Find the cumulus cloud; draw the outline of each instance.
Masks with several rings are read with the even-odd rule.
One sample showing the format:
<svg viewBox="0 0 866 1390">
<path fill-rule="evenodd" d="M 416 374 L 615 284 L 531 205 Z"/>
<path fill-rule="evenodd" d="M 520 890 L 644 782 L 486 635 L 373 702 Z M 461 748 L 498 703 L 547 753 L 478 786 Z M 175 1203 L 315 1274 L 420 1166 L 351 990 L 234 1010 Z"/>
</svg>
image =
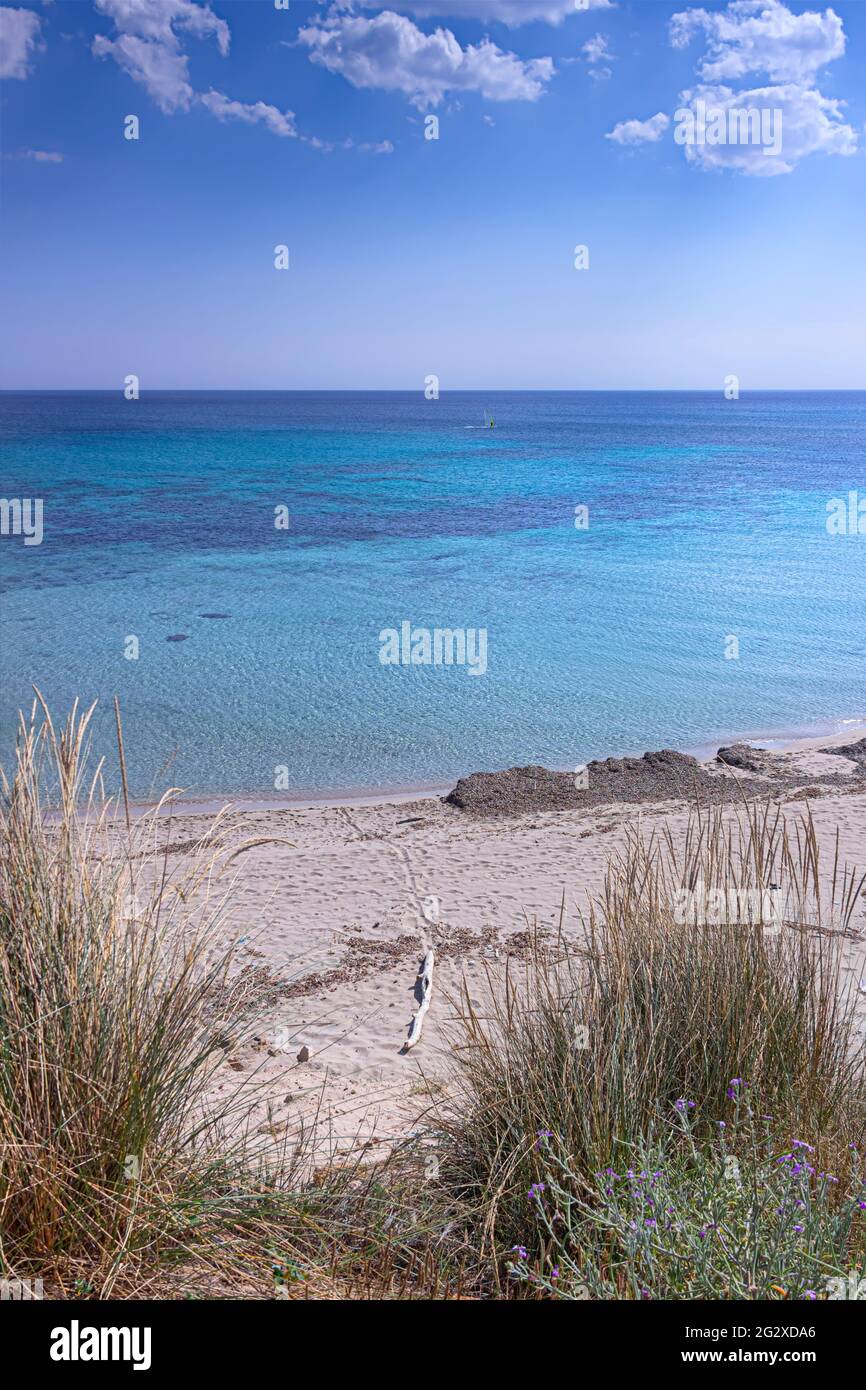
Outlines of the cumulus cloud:
<svg viewBox="0 0 866 1390">
<path fill-rule="evenodd" d="M 40 17 L 30 10 L 0 6 L 0 78 L 27 79 L 32 69 L 30 60 L 32 52 L 39 47 Z"/>
<path fill-rule="evenodd" d="M 613 56 L 609 50 L 607 37 L 601 34 L 597 34 L 582 45 L 582 51 L 586 56 L 588 62 L 592 64 L 611 60 Z"/>
<path fill-rule="evenodd" d="M 92 48 L 95 57 L 112 57 L 125 72 L 143 86 L 162 111 L 167 114 L 189 109 L 195 95 L 188 76 L 188 59 L 176 30 L 185 31 L 198 38 L 215 37 L 221 54 L 227 55 L 230 43 L 230 32 L 226 23 L 211 11 L 209 6 L 189 0 L 95 0 L 96 9 L 113 20 L 119 36 L 112 40 L 101 34 L 95 37 Z"/>
<path fill-rule="evenodd" d="M 530 22 L 541 21 L 556 25 L 581 11 L 613 8 L 613 0 L 587 0 L 578 4 L 575 0 L 391 0 L 390 10 L 423 18 L 439 17 L 444 18 L 477 19 L 483 22 L 501 21 L 509 27 L 516 27 Z M 381 0 L 359 0 L 363 7 L 378 8 Z"/>
<path fill-rule="evenodd" d="M 178 110 L 188 110 L 194 95 L 193 89 L 188 79 L 188 59 L 182 51 L 162 42 L 145 40 L 125 33 L 113 41 L 101 35 L 95 36 L 92 46 L 92 53 L 98 57 L 111 57 L 132 78 L 144 86 L 151 97 L 164 113 L 170 114 Z"/>
<path fill-rule="evenodd" d="M 845 54 L 845 39 L 842 22 L 832 9 L 795 15 L 781 0 L 731 0 L 724 9 L 712 11 L 697 7 L 673 14 L 669 30 L 672 46 L 682 50 L 696 35 L 704 38 L 707 47 L 696 63 L 700 85 L 681 93 L 672 134 L 691 164 L 704 171 L 734 170 L 752 176 L 765 177 L 791 173 L 801 160 L 814 153 L 844 156 L 857 152 L 858 135 L 844 117 L 844 101 L 823 96 L 815 84 L 819 68 Z M 670 121 L 660 113 L 649 122 L 623 121 L 606 137 L 624 145 L 658 140 Z M 767 86 L 735 89 L 727 83 L 753 74 L 767 75 Z"/>
<path fill-rule="evenodd" d="M 310 50 L 310 60 L 342 76 L 356 87 L 402 92 L 419 108 L 438 105 L 450 91 L 475 91 L 492 101 L 537 100 L 555 71 L 552 59 L 546 57 L 524 61 L 513 53 L 504 51 L 485 37 L 480 43 L 463 48 L 450 30 L 438 28 L 428 36 L 406 17 L 387 9 L 371 19 L 350 14 L 333 15 L 300 29 L 297 40 Z"/>
<path fill-rule="evenodd" d="M 293 112 L 263 101 L 241 102 L 212 87 L 207 92 L 196 92 L 189 79 L 188 60 L 181 38 L 215 39 L 221 55 L 228 55 L 231 38 L 228 25 L 202 0 L 94 0 L 97 11 L 113 20 L 117 34 L 113 39 L 97 34 L 91 49 L 97 57 L 112 57 L 124 71 L 143 86 L 160 109 L 167 114 L 189 110 L 195 105 L 201 106 L 220 122 L 236 121 L 261 126 L 280 138 L 295 138 L 315 148 L 329 152 L 338 147 L 335 143 L 298 133 Z M 364 152 L 389 153 L 394 149 L 389 141 L 355 146 Z M 355 148 L 352 140 L 342 142 L 342 148 Z"/>
<path fill-rule="evenodd" d="M 298 134 L 295 124 L 295 113 L 289 110 L 281 111 L 275 106 L 260 101 L 253 103 L 244 103 L 231 99 L 221 92 L 211 89 L 206 93 L 201 94 L 197 100 L 220 121 L 236 120 L 249 124 L 262 124 L 275 135 L 285 138 L 296 138 Z"/>
<path fill-rule="evenodd" d="M 659 141 L 670 123 L 669 115 L 659 112 L 644 121 L 636 119 L 627 120 L 617 124 L 612 131 L 604 137 L 622 145 L 634 145 Z"/>
<path fill-rule="evenodd" d="M 718 126 L 721 131 L 750 110 L 768 125 L 761 141 L 743 138 L 685 143 L 684 148 L 688 161 L 705 170 L 732 168 L 751 175 L 767 177 L 792 172 L 800 160 L 814 153 L 845 156 L 857 151 L 857 134 L 844 119 L 841 101 L 825 97 L 815 86 L 818 70 L 844 54 L 846 42 L 841 18 L 831 9 L 794 14 L 781 0 L 732 0 L 724 10 L 709 12 L 699 7 L 672 15 L 669 34 L 674 48 L 684 48 L 697 34 L 705 38 L 706 50 L 696 63 L 701 86 L 680 96 L 681 108 L 694 112 L 700 102 L 712 113 L 719 113 Z M 769 86 L 735 90 L 726 83 L 755 74 L 768 76 Z M 682 121 L 676 122 L 679 132 L 685 128 Z M 766 134 L 779 129 L 768 142 Z"/>
<path fill-rule="evenodd" d="M 845 43 L 842 21 L 832 9 L 795 15 L 781 0 L 732 0 L 725 10 L 710 12 L 700 8 L 687 10 L 673 15 L 670 21 L 671 44 L 676 48 L 685 48 L 696 34 L 704 34 L 708 49 L 698 65 L 698 75 L 706 82 L 721 82 L 763 72 L 774 82 L 812 82 L 819 68 L 844 55 Z"/>
<path fill-rule="evenodd" d="M 583 44 L 581 50 L 585 57 L 589 68 L 590 76 L 598 80 L 608 79 L 612 74 L 612 70 L 607 64 L 613 61 L 614 56 L 609 49 L 607 37 L 598 33 Z"/>
<path fill-rule="evenodd" d="M 177 45 L 177 30 L 185 30 L 198 39 L 215 35 L 221 54 L 227 55 L 230 44 L 230 32 L 227 24 L 212 11 L 206 0 L 144 0 L 94 0 L 96 10 L 111 18 L 119 31 L 173 46 Z"/>
<path fill-rule="evenodd" d="M 851 125 L 845 122 L 840 101 L 824 97 L 818 90 L 793 83 L 735 92 L 726 86 L 704 85 L 681 94 L 682 107 L 675 114 L 675 137 L 682 142 L 687 160 L 705 170 L 734 169 L 753 176 L 766 177 L 790 173 L 801 159 L 815 153 L 845 156 L 856 153 L 858 137 Z M 704 115 L 726 138 L 714 141 L 708 124 L 702 140 L 682 140 L 685 113 L 696 114 L 701 102 Z"/>
</svg>

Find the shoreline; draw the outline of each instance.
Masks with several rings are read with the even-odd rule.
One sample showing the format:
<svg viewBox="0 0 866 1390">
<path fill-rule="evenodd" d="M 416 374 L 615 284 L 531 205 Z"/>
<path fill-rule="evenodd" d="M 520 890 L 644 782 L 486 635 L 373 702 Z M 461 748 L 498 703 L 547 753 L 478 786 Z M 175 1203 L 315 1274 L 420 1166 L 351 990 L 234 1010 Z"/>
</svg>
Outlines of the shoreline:
<svg viewBox="0 0 866 1390">
<path fill-rule="evenodd" d="M 273 1121 L 308 1123 L 327 1113 L 329 1146 L 340 1155 L 403 1140 L 422 1124 L 432 1095 L 446 1086 L 452 1052 L 453 1002 L 465 994 L 481 1001 L 486 981 L 520 973 L 535 937 L 580 939 L 587 914 L 604 893 L 609 864 L 626 853 L 635 835 L 667 838 L 684 854 L 694 811 L 676 783 L 695 770 L 658 753 L 640 767 L 599 769 L 597 794 L 575 804 L 566 776 L 551 774 L 534 798 L 534 780 L 503 774 L 481 788 L 469 773 L 459 805 L 434 799 L 432 789 L 383 791 L 347 802 L 345 795 L 289 801 L 228 799 L 228 838 L 230 877 L 220 892 L 220 940 L 235 953 L 237 979 L 256 1001 L 256 1032 L 235 1042 L 227 1061 L 232 1071 L 215 1073 L 216 1089 L 250 1081 L 252 1134 L 272 1134 Z M 860 743 L 865 721 L 839 722 L 832 734 L 776 732 L 769 771 L 714 761 L 719 739 L 697 777 L 706 806 L 716 806 L 735 835 L 741 787 L 749 799 L 773 797 L 797 855 L 803 813 L 808 814 L 821 858 L 814 864 L 828 903 L 837 882 L 859 882 L 866 811 L 866 761 L 825 756 L 810 750 Z M 179 802 L 157 828 L 150 875 L 170 882 L 207 835 L 215 808 Z M 866 981 L 866 897 L 857 900 L 853 930 L 840 941 L 844 982 Z M 418 1006 L 418 968 L 434 951 L 435 985 L 418 1050 L 404 1047 Z M 857 992 L 858 1018 L 866 1028 L 866 988 Z M 726 783 L 737 795 L 726 801 L 721 794 Z"/>
<path fill-rule="evenodd" d="M 433 782 L 375 790 L 304 792 L 282 797 L 253 793 L 186 797 L 182 794 L 166 804 L 159 816 L 184 815 L 216 815 L 221 809 L 230 808 L 240 813 L 269 811 L 372 807 L 410 804 L 426 800 L 439 800 L 453 790 L 456 780 L 451 782 Z M 718 748 L 741 742 L 779 754 L 815 751 L 820 747 L 837 747 L 866 735 L 866 716 L 841 718 L 833 721 L 833 732 L 803 734 L 780 730 L 763 734 L 733 734 L 718 740 L 673 750 L 695 758 L 701 763 L 714 762 Z M 130 800 L 130 814 L 140 818 L 156 807 L 157 802 Z M 609 752 L 604 756 L 618 758 L 641 757 L 646 750 L 635 752 Z M 554 772 L 571 772 L 573 768 L 550 768 Z M 460 775 L 467 776 L 475 768 Z"/>
</svg>

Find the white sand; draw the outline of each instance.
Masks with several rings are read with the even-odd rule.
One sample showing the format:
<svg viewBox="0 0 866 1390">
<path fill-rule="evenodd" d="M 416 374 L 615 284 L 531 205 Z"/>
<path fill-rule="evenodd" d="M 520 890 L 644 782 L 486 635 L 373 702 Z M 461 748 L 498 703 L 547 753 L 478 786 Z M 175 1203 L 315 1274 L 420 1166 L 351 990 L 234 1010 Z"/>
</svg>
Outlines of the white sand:
<svg viewBox="0 0 866 1390">
<path fill-rule="evenodd" d="M 486 962 L 496 967 L 508 936 L 533 924 L 556 927 L 565 901 L 566 930 L 576 930 L 579 911 L 600 888 L 609 854 L 624 845 L 626 827 L 639 822 L 648 829 L 667 823 L 681 834 L 689 815 L 683 805 L 625 805 L 488 820 L 474 819 L 430 796 L 415 801 L 238 810 L 233 827 L 240 839 L 276 835 L 292 843 L 257 847 L 238 859 L 225 934 L 245 938 L 238 950 L 241 964 L 264 965 L 282 981 L 334 970 L 348 959 L 348 937 L 379 946 L 368 974 L 358 981 L 326 982 L 272 1010 L 257 1028 L 258 1040 L 228 1052 L 223 1086 L 265 1082 L 272 1115 L 284 1126 L 315 1105 L 329 1121 L 335 1143 L 346 1146 L 359 1135 L 383 1143 L 420 1125 L 431 1102 L 424 1082 L 441 1072 L 452 997 L 463 977 L 477 991 Z M 866 790 L 831 792 L 810 801 L 827 873 L 832 870 L 834 835 L 839 827 L 841 861 L 866 868 Z M 856 767 L 844 758 L 815 752 L 818 746 L 851 742 L 861 734 L 849 731 L 828 739 L 798 740 L 784 760 L 807 786 L 810 776 L 826 771 L 856 775 Z M 402 1050 L 413 1013 L 416 969 L 430 944 L 437 952 L 435 988 L 421 1043 L 407 1055 Z M 866 976 L 866 899 L 861 899 L 854 923 L 865 939 L 845 941 L 847 977 L 857 983 Z M 204 833 L 209 817 L 184 811 L 171 827 L 172 842 L 188 841 Z M 803 798 L 785 796 L 784 815 L 794 818 L 805 810 Z M 394 961 L 386 952 L 401 937 L 406 954 Z M 256 1118 L 265 1124 L 267 1109 L 263 1095 Z M 310 1061 L 296 1061 L 301 1046 L 309 1048 Z"/>
</svg>

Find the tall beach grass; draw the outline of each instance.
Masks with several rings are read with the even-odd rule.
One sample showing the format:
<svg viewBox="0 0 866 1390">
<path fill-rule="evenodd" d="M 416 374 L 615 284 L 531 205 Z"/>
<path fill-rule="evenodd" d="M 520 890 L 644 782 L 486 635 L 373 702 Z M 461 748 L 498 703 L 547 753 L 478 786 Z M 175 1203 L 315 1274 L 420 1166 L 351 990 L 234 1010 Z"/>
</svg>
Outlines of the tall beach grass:
<svg viewBox="0 0 866 1390">
<path fill-rule="evenodd" d="M 418 1288 L 449 1287 L 460 1274 L 443 1276 L 430 1248 L 430 1221 L 417 1200 L 413 1155 L 400 1150 L 384 1168 L 363 1169 L 359 1160 L 324 1166 L 311 1182 L 312 1136 L 302 1123 L 271 1143 L 249 1133 L 254 1092 L 235 1075 L 218 1100 L 212 1084 L 228 1048 L 255 1027 L 258 1019 L 224 927 L 232 861 L 245 846 L 231 843 L 218 816 L 203 839 L 180 856 L 169 856 L 161 805 L 139 818 L 104 794 L 100 763 L 88 774 L 90 710 L 75 709 L 58 729 L 40 697 L 20 728 L 15 765 L 3 778 L 0 811 L 0 1279 L 42 1279 L 48 1297 L 340 1297 L 414 1297 Z M 413 1202 L 396 1195 L 408 1184 Z"/>
<path fill-rule="evenodd" d="M 747 1081 L 753 1103 L 772 1118 L 780 1145 L 796 1137 L 814 1146 L 819 1164 L 835 1172 L 848 1172 L 850 1144 L 862 1145 L 866 1123 L 866 1045 L 855 1013 L 856 991 L 844 969 L 842 947 L 860 900 L 864 880 L 838 862 L 822 865 L 814 826 L 808 813 L 792 824 L 778 811 L 752 805 L 737 814 L 695 815 L 684 842 L 632 833 L 624 852 L 609 867 L 603 892 L 575 934 L 552 941 L 538 937 L 527 965 L 488 979 L 481 995 L 465 986 L 459 1004 L 445 1150 L 448 1179 L 478 1211 L 479 1239 L 494 1262 L 515 1245 L 540 1258 L 549 1245 L 549 1232 L 527 1196 L 547 1173 L 550 1143 L 564 1166 L 559 1173 L 575 1200 L 587 1201 L 604 1169 L 626 1171 L 666 1138 L 673 1106 L 696 1104 L 695 1140 L 706 1142 L 727 1119 L 732 1081 Z M 680 888 L 758 889 L 758 901 L 773 883 L 781 887 L 782 921 L 678 922 L 675 905 Z"/>
<path fill-rule="evenodd" d="M 311 1175 L 312 1135 L 302 1126 L 272 1144 L 248 1133 L 249 1083 L 213 1087 L 228 1044 L 257 1026 L 226 920 L 236 844 L 218 815 L 200 841 L 170 855 L 159 811 L 139 816 L 104 794 L 99 763 L 88 772 L 91 711 L 75 710 L 59 729 L 40 698 L 21 726 L 14 766 L 3 779 L 0 812 L 0 1278 L 43 1278 L 52 1296 L 319 1298 L 576 1297 L 760 1297 L 806 1290 L 863 1257 L 864 1210 L 857 1201 L 866 1114 L 863 1036 L 842 952 L 862 900 L 863 880 L 838 860 L 823 865 L 813 822 L 757 807 L 694 816 L 684 840 L 632 833 L 586 919 L 554 939 L 538 934 L 525 965 L 490 972 L 483 990 L 467 982 L 459 1002 L 445 1099 L 438 1082 L 424 1106 L 436 1110 L 437 1150 L 409 1136 L 382 1164 L 358 1152 Z M 680 920 L 674 906 L 681 889 L 766 891 L 776 884 L 783 922 Z M 678 1223 L 657 1233 L 644 1209 L 650 1191 L 634 1175 L 652 1171 Z"/>
</svg>

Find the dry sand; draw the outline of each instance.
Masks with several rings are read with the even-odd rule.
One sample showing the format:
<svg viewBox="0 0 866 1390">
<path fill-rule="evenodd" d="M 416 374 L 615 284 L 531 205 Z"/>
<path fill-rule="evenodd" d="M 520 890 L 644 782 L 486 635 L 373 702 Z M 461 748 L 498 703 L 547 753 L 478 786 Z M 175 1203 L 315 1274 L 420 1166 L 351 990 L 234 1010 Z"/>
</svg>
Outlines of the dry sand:
<svg viewBox="0 0 866 1390">
<path fill-rule="evenodd" d="M 231 829 L 241 839 L 278 836 L 291 844 L 261 844 L 236 860 L 224 935 L 239 939 L 238 961 L 248 971 L 263 1012 L 254 1039 L 228 1048 L 218 1086 L 263 1085 L 254 1123 L 278 1134 L 315 1109 L 327 1141 L 340 1148 L 356 1143 L 385 1144 L 427 1125 L 445 1058 L 452 999 L 464 977 L 477 997 L 487 964 L 497 969 L 508 953 L 519 954 L 530 926 L 557 928 L 564 902 L 566 932 L 578 930 L 580 911 L 601 886 L 608 857 L 624 846 L 628 826 L 685 828 L 690 812 L 682 799 L 628 801 L 491 816 L 469 814 L 431 795 L 412 800 L 235 809 Z M 800 816 L 808 799 L 829 873 L 838 826 L 842 861 L 866 869 L 866 765 L 817 749 L 850 744 L 862 735 L 849 733 L 773 749 L 772 776 L 785 816 Z M 407 1055 L 403 1048 L 414 1009 L 417 968 L 428 946 L 436 950 L 435 988 L 421 1043 Z M 846 977 L 866 991 L 866 897 L 855 913 L 855 935 L 844 942 Z M 211 816 L 183 808 L 164 827 L 171 844 L 185 846 L 205 833 Z M 764 790 L 765 777 L 708 761 L 700 765 L 701 778 L 722 779 L 736 797 L 742 787 Z"/>
</svg>

